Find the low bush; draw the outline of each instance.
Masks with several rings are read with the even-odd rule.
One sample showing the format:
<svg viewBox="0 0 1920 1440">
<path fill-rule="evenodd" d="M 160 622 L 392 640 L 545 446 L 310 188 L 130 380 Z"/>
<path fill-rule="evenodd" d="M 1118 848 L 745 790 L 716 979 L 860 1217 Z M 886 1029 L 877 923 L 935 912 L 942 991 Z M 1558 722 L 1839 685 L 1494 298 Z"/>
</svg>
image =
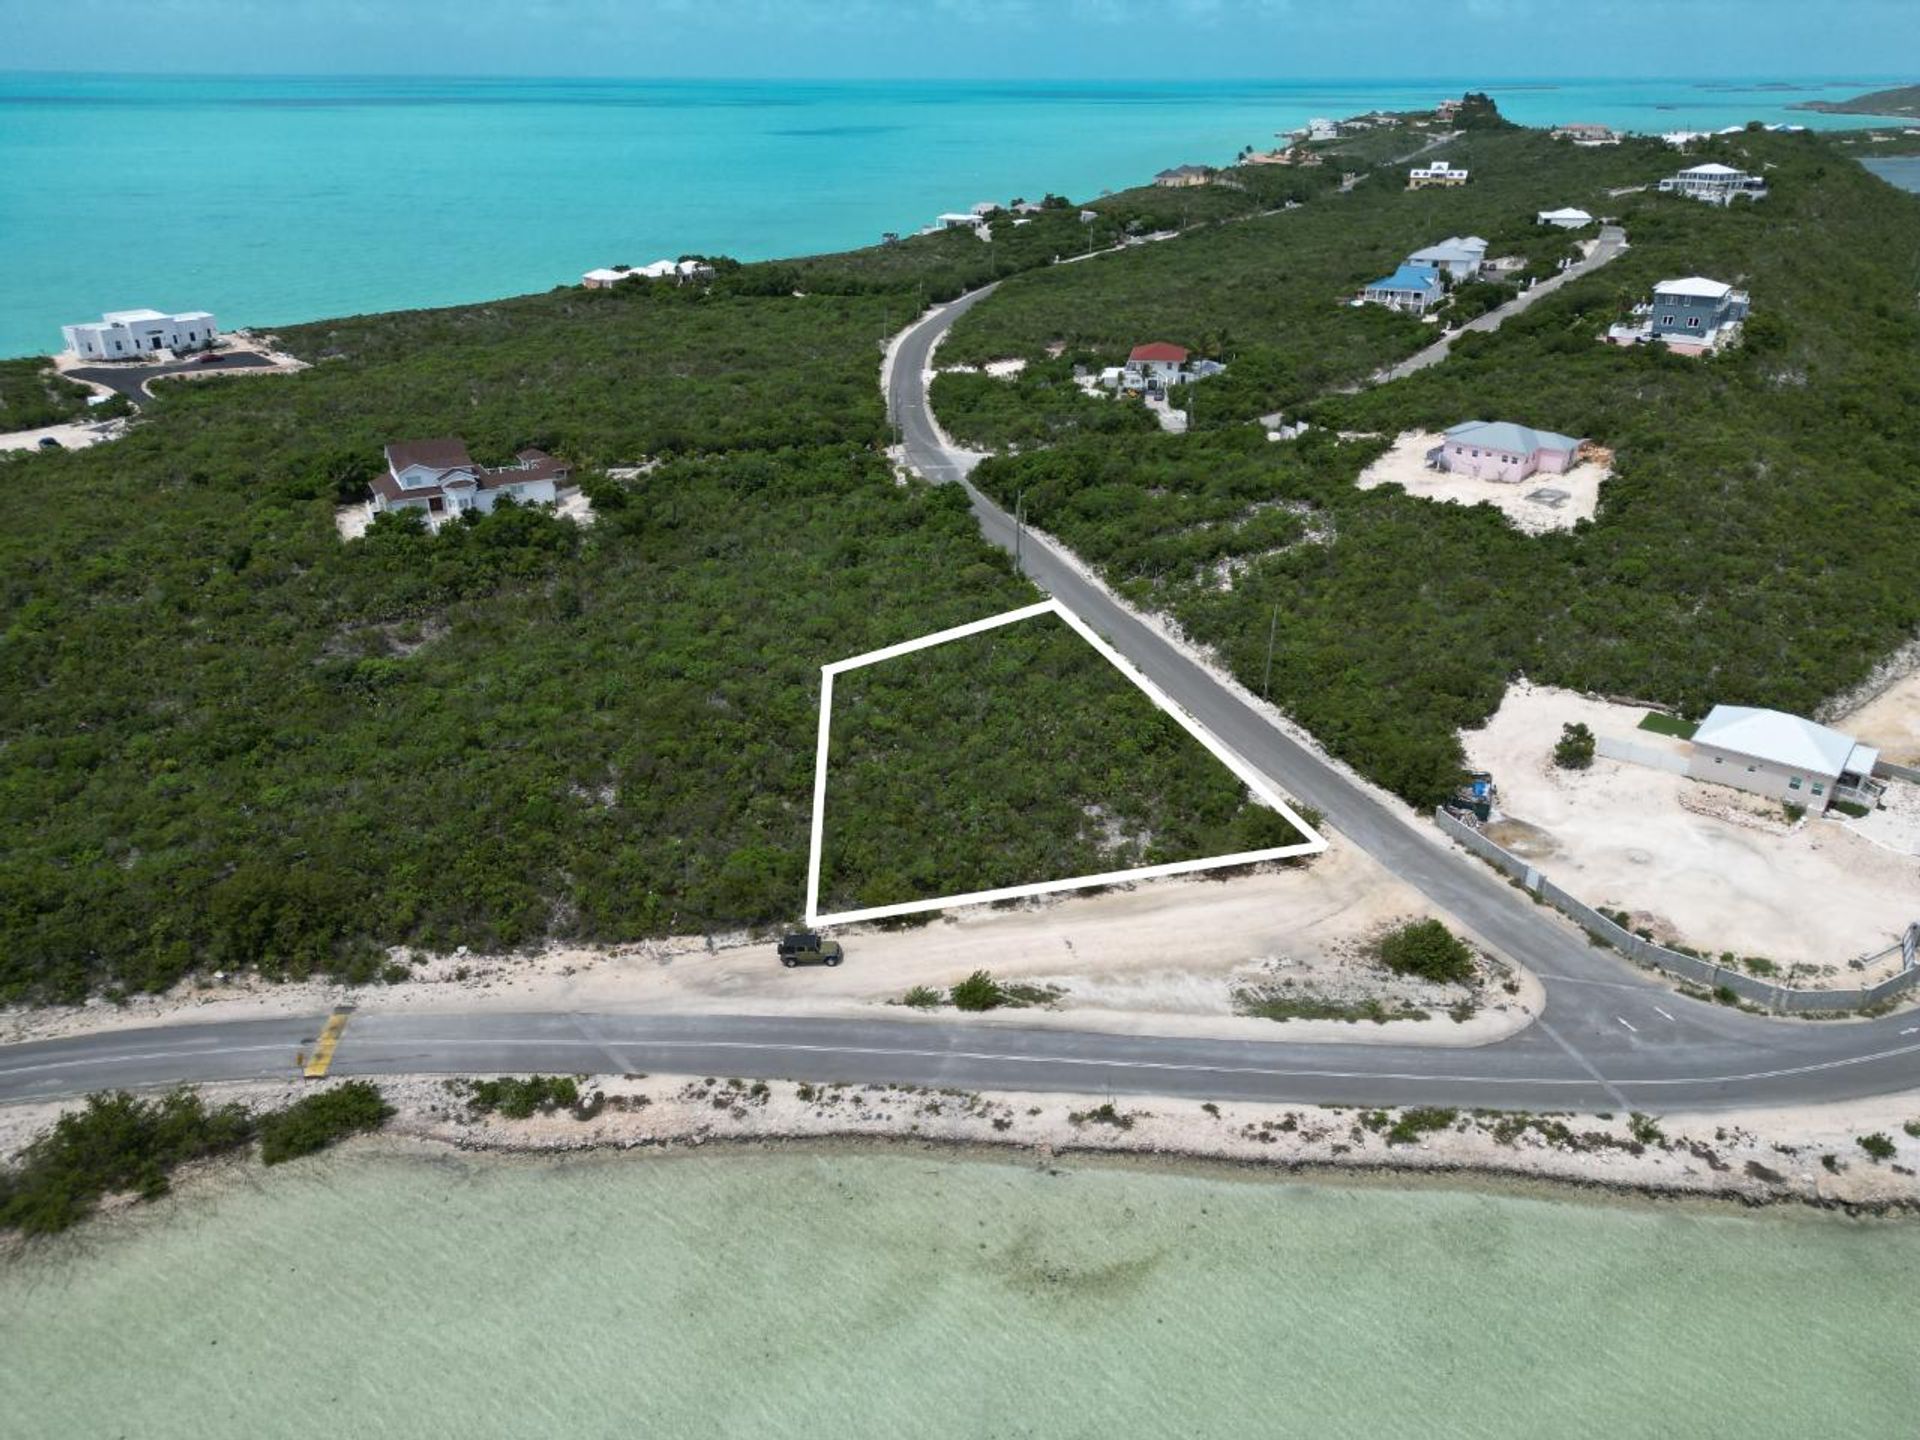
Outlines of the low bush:
<svg viewBox="0 0 1920 1440">
<path fill-rule="evenodd" d="M 977 970 L 952 987 L 950 993 L 951 1002 L 959 1011 L 984 1012 L 998 1007 L 1006 1003 L 1008 996 L 987 970 Z"/>
<path fill-rule="evenodd" d="M 1473 952 L 1439 921 L 1431 918 L 1402 925 L 1378 941 L 1376 955 L 1381 963 L 1396 974 L 1410 975 L 1439 983 L 1466 983 L 1474 977 Z"/>
<path fill-rule="evenodd" d="M 167 1192 L 171 1172 L 183 1163 L 237 1149 L 252 1140 L 255 1124 L 245 1108 L 235 1103 L 209 1110 L 193 1090 L 181 1088 L 156 1101 L 141 1100 L 124 1091 L 89 1095 L 84 1108 L 67 1114 L 27 1146 L 15 1168 L 0 1173 L 0 1227 L 37 1235 L 64 1230 L 87 1216 L 103 1196 L 130 1192 L 149 1200 Z"/>
<path fill-rule="evenodd" d="M 1884 1133 L 1874 1133 L 1857 1137 L 1857 1144 L 1870 1158 L 1877 1162 L 1882 1162 L 1892 1159 L 1896 1152 L 1895 1142 Z"/>
<path fill-rule="evenodd" d="M 944 1001 L 944 996 L 939 989 L 923 985 L 915 985 L 908 990 L 901 1001 L 906 1006 L 919 1009 L 930 1009 L 939 1007 Z"/>
<path fill-rule="evenodd" d="M 287 1108 L 263 1117 L 258 1124 L 261 1161 L 268 1166 L 318 1151 L 351 1134 L 378 1130 L 394 1112 L 373 1083 L 353 1080 L 329 1090 L 305 1097 Z"/>
<path fill-rule="evenodd" d="M 533 1075 L 523 1078 L 507 1077 L 471 1082 L 468 1097 L 469 1107 L 478 1114 L 495 1113 L 510 1119 L 525 1119 L 536 1113 L 549 1114 L 561 1107 L 577 1107 L 580 1097 L 577 1083 L 573 1078 Z"/>
<path fill-rule="evenodd" d="M 1423 1134 L 1447 1130 L 1453 1125 L 1459 1115 L 1456 1109 L 1441 1107 L 1416 1107 L 1402 1112 L 1386 1132 L 1386 1141 L 1389 1146 L 1416 1142 Z"/>
</svg>

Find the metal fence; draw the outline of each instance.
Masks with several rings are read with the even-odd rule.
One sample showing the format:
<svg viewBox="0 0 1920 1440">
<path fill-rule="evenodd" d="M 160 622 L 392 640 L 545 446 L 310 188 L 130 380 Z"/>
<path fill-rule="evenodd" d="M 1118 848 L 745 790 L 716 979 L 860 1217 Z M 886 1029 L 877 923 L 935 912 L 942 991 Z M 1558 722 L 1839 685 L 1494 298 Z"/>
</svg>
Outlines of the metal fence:
<svg viewBox="0 0 1920 1440">
<path fill-rule="evenodd" d="M 1714 991 L 1726 989 L 1742 1000 L 1785 1014 L 1867 1009 L 1901 994 L 1920 982 L 1920 965 L 1915 964 L 1915 949 L 1920 943 L 1920 923 L 1910 926 L 1902 943 L 1880 954 L 1901 950 L 1905 969 L 1875 985 L 1840 989 L 1801 989 L 1780 985 L 1703 957 L 1672 950 L 1631 932 L 1555 884 L 1528 862 L 1508 851 L 1446 811 L 1437 809 L 1434 817 L 1442 832 L 1522 883 L 1525 888 L 1573 920 L 1590 935 L 1616 949 L 1635 963 L 1662 971 Z"/>
<path fill-rule="evenodd" d="M 1607 735 L 1599 735 L 1595 741 L 1596 754 L 1602 757 L 1681 774 L 1686 773 L 1688 762 L 1686 757 L 1675 752 Z"/>
</svg>

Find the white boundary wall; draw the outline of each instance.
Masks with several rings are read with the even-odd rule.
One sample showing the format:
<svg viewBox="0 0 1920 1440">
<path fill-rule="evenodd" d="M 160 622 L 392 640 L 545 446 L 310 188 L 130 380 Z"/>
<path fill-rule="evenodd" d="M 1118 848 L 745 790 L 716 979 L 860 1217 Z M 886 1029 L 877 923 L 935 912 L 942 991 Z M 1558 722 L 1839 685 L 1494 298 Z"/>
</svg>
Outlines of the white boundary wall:
<svg viewBox="0 0 1920 1440">
<path fill-rule="evenodd" d="M 1329 845 L 1251 766 L 1204 729 L 1058 599 L 1049 600 L 823 666 L 805 917 L 809 926 L 846 924 L 955 907 L 1322 853 Z M 1241 780 L 1257 799 L 1281 813 L 1307 840 L 1279 847 L 868 908 L 822 914 L 818 911 L 833 690 L 836 675 L 994 629 L 1049 614 L 1059 617 Z"/>
</svg>

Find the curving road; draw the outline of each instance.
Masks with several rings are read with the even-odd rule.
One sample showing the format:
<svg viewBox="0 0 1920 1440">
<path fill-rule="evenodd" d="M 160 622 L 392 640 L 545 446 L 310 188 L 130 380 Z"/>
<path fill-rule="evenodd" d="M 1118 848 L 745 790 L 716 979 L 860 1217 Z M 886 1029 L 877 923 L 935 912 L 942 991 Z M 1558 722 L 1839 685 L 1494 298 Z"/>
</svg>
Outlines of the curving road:
<svg viewBox="0 0 1920 1440">
<path fill-rule="evenodd" d="M 1835 1101 L 1920 1087 L 1920 1015 L 1829 1023 L 1774 1020 L 1680 999 L 1410 820 L 1283 732 L 1029 532 L 1021 548 L 1029 576 L 1073 609 L 1273 784 L 1323 813 L 1329 826 L 1544 980 L 1548 1005 L 1541 1021 L 1512 1039 L 1473 1049 L 1129 1036 L 902 1017 L 890 1020 L 554 1013 L 359 1014 L 350 1020 L 335 1052 L 332 1074 L 642 1071 L 1002 1089 L 1385 1105 L 1425 1103 L 1535 1109 L 1666 1110 Z M 156 1027 L 0 1047 L 0 1101 L 202 1080 L 289 1077 L 326 1017 Z M 926 376 L 936 342 L 991 286 L 928 313 L 898 341 L 887 394 L 910 463 L 928 479 L 964 485 L 986 537 L 1012 550 L 1013 521 L 968 482 L 972 460 L 946 446 L 928 406 Z"/>
</svg>

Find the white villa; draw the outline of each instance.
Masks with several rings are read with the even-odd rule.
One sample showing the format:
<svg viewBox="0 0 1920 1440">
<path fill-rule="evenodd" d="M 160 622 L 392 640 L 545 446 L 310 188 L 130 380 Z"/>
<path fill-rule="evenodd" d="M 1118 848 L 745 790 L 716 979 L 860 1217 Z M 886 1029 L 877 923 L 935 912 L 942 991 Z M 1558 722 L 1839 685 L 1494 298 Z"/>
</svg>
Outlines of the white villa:
<svg viewBox="0 0 1920 1440">
<path fill-rule="evenodd" d="M 1756 200 L 1767 197 L 1767 188 L 1764 179 L 1719 163 L 1707 163 L 1685 169 L 1673 176 L 1660 180 L 1657 187 L 1660 192 L 1680 194 L 1709 203 L 1729 206 L 1737 198 Z"/>
<path fill-rule="evenodd" d="M 1593 223 L 1593 215 L 1579 208 L 1567 207 L 1561 209 L 1536 212 L 1536 223 L 1566 229 L 1581 229 Z"/>
<path fill-rule="evenodd" d="M 513 465 L 495 469 L 476 465 L 462 439 L 447 437 L 389 444 L 385 449 L 387 472 L 372 480 L 372 514 L 405 510 L 419 511 L 431 529 L 466 511 L 490 512 L 504 495 L 521 504 L 553 504 L 560 486 L 570 482 L 571 467 L 538 449 L 520 450 Z"/>
<path fill-rule="evenodd" d="M 581 283 L 585 288 L 610 288 L 625 280 L 635 277 L 650 280 L 670 279 L 682 284 L 710 278 L 715 274 L 714 266 L 703 261 L 690 259 L 677 262 L 663 259 L 643 266 L 620 265 L 590 270 L 583 275 Z"/>
<path fill-rule="evenodd" d="M 169 313 L 148 309 L 106 312 L 100 321 L 62 327 L 67 348 L 82 359 L 128 359 L 164 351 L 176 353 L 210 348 L 220 336 L 213 314 L 204 311 Z"/>
<path fill-rule="evenodd" d="M 1435 187 L 1451 187 L 1467 184 L 1470 172 L 1465 168 L 1453 166 L 1449 161 L 1440 160 L 1426 166 L 1413 167 L 1409 172 L 1408 189 L 1417 189 Z"/>
<path fill-rule="evenodd" d="M 1804 718 L 1774 710 L 1717 704 L 1695 731 L 1686 774 L 1694 778 L 1805 806 L 1818 815 L 1836 798 L 1871 804 L 1880 789 L 1871 779 L 1879 752 L 1844 734 Z"/>
</svg>

